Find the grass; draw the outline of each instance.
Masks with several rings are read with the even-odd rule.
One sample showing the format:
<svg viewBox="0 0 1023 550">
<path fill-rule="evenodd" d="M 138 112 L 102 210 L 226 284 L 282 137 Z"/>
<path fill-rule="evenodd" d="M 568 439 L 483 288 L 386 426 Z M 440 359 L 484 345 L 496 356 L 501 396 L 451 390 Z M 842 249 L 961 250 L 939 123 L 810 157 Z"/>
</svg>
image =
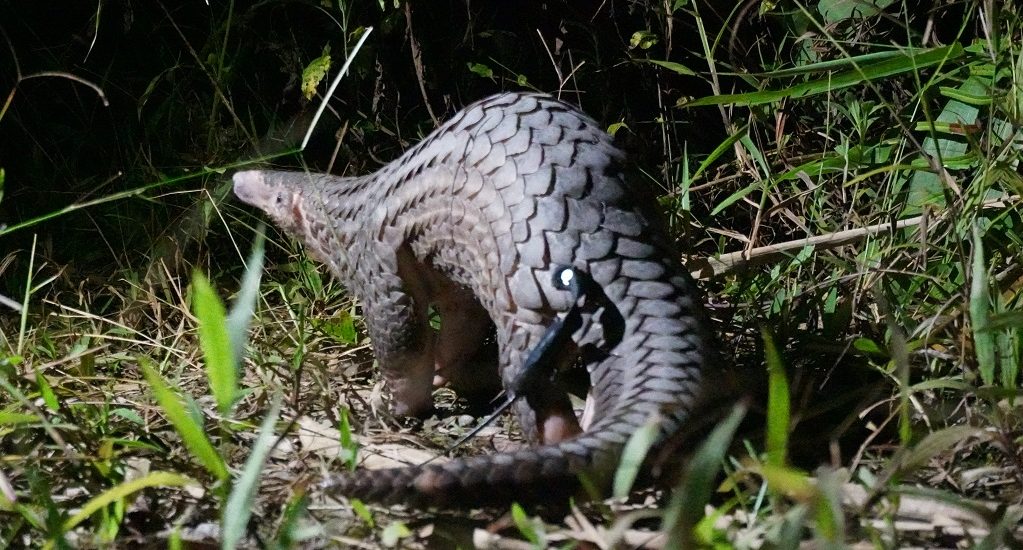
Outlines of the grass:
<svg viewBox="0 0 1023 550">
<path fill-rule="evenodd" d="M 464 16 L 477 27 L 471 48 L 430 27 L 444 7 L 349 5 L 332 12 L 345 29 L 331 51 L 335 61 L 370 26 L 377 28 L 331 106 L 338 140 L 320 132 L 299 162 L 362 173 L 395 156 L 432 126 L 427 108 L 401 114 L 396 90 L 416 90 L 446 113 L 494 88 L 530 87 L 562 91 L 615 131 L 648 182 L 657 187 L 689 266 L 702 280 L 731 367 L 711 377 L 715 384 L 740 386 L 746 396 L 698 441 L 676 490 L 581 506 L 564 518 L 537 518 L 517 507 L 501 522 L 499 513 L 443 514 L 389 510 L 328 500 L 314 488 L 320 475 L 365 463 L 422 462 L 475 425 L 447 390 L 438 392 L 444 414 L 419 426 L 390 416 L 355 303 L 294 244 L 271 234 L 264 254 L 253 214 L 225 201 L 224 168 L 295 145 L 288 122 L 305 116 L 274 105 L 273 73 L 255 69 L 260 60 L 279 59 L 290 75 L 323 74 L 325 36 L 305 19 L 301 38 L 264 23 L 268 7 L 224 6 L 207 35 L 194 32 L 195 12 L 140 11 L 135 17 L 157 21 L 137 107 L 111 116 L 139 149 L 97 127 L 80 148 L 43 151 L 52 171 L 87 183 L 111 172 L 91 172 L 96 157 L 125 158 L 123 187 L 101 187 L 66 204 L 26 201 L 26 182 L 48 182 L 29 152 L 0 159 L 0 229 L 0 242 L 12 244 L 0 259 L 4 313 L 0 317 L 0 546 L 62 547 L 154 544 L 178 547 L 195 538 L 229 546 L 468 546 L 482 544 L 714 547 L 1020 547 L 1023 411 L 1020 406 L 1022 234 L 1023 14 L 1012 3 L 962 2 L 926 8 L 904 2 L 821 2 L 729 5 L 712 3 L 637 4 L 633 13 L 565 14 L 561 51 L 548 28 L 515 35 L 484 10 Z M 29 48 L 16 34 L 8 46 L 24 60 L 0 116 L 0 136 L 41 144 L 55 129 L 31 110 L 60 79 L 31 79 Z M 515 444 L 514 424 L 488 429 L 462 453 L 491 452 Z M 119 59 L 111 56 L 109 75 L 93 85 L 114 108 L 123 101 Z M 624 494 L 647 448 L 639 433 L 616 483 Z M 53 112 L 88 113 L 86 96 L 54 93 Z M 409 27 L 422 58 L 412 71 L 389 53 L 404 51 Z M 299 28 L 293 11 L 274 11 L 284 29 Z M 146 141 L 152 128 L 166 139 Z"/>
</svg>

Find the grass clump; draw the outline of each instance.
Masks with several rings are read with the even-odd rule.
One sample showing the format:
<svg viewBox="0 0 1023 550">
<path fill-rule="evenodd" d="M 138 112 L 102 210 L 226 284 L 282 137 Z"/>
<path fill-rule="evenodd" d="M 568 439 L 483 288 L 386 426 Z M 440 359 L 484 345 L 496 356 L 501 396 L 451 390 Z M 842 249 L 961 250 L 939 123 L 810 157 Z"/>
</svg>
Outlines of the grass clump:
<svg viewBox="0 0 1023 550">
<path fill-rule="evenodd" d="M 93 546 L 202 541 L 232 546 L 401 546 L 499 544 L 510 538 L 535 546 L 602 545 L 741 548 L 958 546 L 1020 547 L 1023 410 L 1020 406 L 1022 239 L 1023 18 L 1015 4 L 980 1 L 933 3 L 832 0 L 734 3 L 682 1 L 621 6 L 524 8 L 513 17 L 497 6 L 326 3 L 321 8 L 277 3 L 71 11 L 65 23 L 4 28 L 14 82 L 0 115 L 0 309 L 0 546 Z M 356 304 L 291 242 L 272 236 L 263 260 L 244 254 L 256 218 L 226 200 L 228 166 L 294 149 L 330 76 L 368 27 L 376 29 L 333 97 L 304 154 L 274 159 L 275 163 L 362 174 L 393 158 L 457 107 L 500 89 L 540 89 L 560 94 L 604 122 L 660 196 L 691 271 L 702 279 L 730 367 L 710 376 L 714 384 L 740 386 L 741 404 L 685 448 L 692 457 L 675 490 L 578 508 L 561 521 L 543 521 L 516 507 L 497 534 L 473 530 L 498 518 L 480 512 L 458 516 L 386 510 L 325 500 L 313 486 L 319 475 L 369 462 L 422 462 L 466 431 L 469 424 L 447 392 L 438 396 L 451 413 L 416 427 L 389 417 Z M 647 449 L 639 433 L 615 489 L 625 496 Z M 32 6 L 6 7 L 0 9 L 29 23 L 47 18 Z M 502 447 L 512 430 L 491 430 L 476 446 Z M 29 78 L 55 71 L 75 77 Z"/>
</svg>

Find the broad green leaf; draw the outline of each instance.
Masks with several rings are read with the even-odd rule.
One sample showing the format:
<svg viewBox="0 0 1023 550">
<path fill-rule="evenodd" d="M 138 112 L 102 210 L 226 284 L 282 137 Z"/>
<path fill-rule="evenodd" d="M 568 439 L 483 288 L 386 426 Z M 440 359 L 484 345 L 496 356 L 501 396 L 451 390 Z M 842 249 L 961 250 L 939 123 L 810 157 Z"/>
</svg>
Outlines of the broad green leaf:
<svg viewBox="0 0 1023 550">
<path fill-rule="evenodd" d="M 304 96 L 307 100 L 311 99 L 316 93 L 317 88 L 327 75 L 331 66 L 331 58 L 329 44 L 324 49 L 323 54 L 309 63 L 303 70 L 301 88 Z"/>
<path fill-rule="evenodd" d="M 861 19 L 873 16 L 879 13 L 885 8 L 892 4 L 894 0 L 821 0 L 818 4 L 818 10 L 828 24 L 838 23 L 848 19 Z"/>
<path fill-rule="evenodd" d="M 954 168 L 955 159 L 965 157 L 968 150 L 968 142 L 963 136 L 947 134 L 940 137 L 936 131 L 923 138 L 921 145 L 925 158 L 914 159 L 927 169 L 915 172 L 909 182 L 909 197 L 902 215 L 916 215 L 925 205 L 932 204 L 939 206 L 945 205 L 944 186 L 940 176 L 931 170 L 926 157 L 933 157 L 936 161 L 941 160 L 946 168 Z M 950 128 L 953 124 L 968 128 L 978 121 L 979 107 L 957 99 L 950 99 L 945 105 L 942 111 L 933 122 L 935 130 L 940 124 Z M 960 94 L 971 96 L 981 96 L 986 92 L 990 94 L 983 80 L 976 76 L 970 76 L 956 89 Z M 967 162 L 967 167 L 977 161 L 971 158 Z"/>
<path fill-rule="evenodd" d="M 657 35 L 647 30 L 635 31 L 630 39 L 630 48 L 638 48 L 644 50 L 648 49 L 658 43 L 659 39 Z"/>
<path fill-rule="evenodd" d="M 358 334 L 355 325 L 354 317 L 348 311 L 342 311 L 336 315 L 336 318 L 326 322 L 320 323 L 317 327 L 342 344 L 350 345 L 354 345 L 358 343 Z"/>
<path fill-rule="evenodd" d="M 412 535 L 411 531 L 403 522 L 395 521 L 388 525 L 381 533 L 381 542 L 384 547 L 395 547 L 403 539 Z"/>
<path fill-rule="evenodd" d="M 196 423 L 186 411 L 179 397 L 163 380 L 150 363 L 149 358 L 139 357 L 139 364 L 148 383 L 152 389 L 155 397 L 162 410 L 181 437 L 184 444 L 195 458 L 217 479 L 223 481 L 228 479 L 230 475 L 223 460 L 213 446 L 200 425 Z"/>
<path fill-rule="evenodd" d="M 360 519 L 361 519 L 371 528 L 375 528 L 375 522 L 371 512 L 364 502 L 358 499 L 350 499 L 349 502 L 353 510 Z"/>
<path fill-rule="evenodd" d="M 226 316 L 223 304 L 206 278 L 201 272 L 195 271 L 193 278 L 193 309 L 198 322 L 198 333 L 200 344 L 204 354 L 206 370 L 212 392 L 218 404 L 218 409 L 222 415 L 228 415 L 235 400 L 237 389 L 237 369 L 233 357 L 231 340 L 228 334 Z"/>
<path fill-rule="evenodd" d="M 473 63 L 471 62 L 467 64 L 469 69 L 472 73 L 476 74 L 481 77 L 486 78 L 493 78 L 494 74 L 492 69 L 488 66 L 480 63 Z"/>
</svg>

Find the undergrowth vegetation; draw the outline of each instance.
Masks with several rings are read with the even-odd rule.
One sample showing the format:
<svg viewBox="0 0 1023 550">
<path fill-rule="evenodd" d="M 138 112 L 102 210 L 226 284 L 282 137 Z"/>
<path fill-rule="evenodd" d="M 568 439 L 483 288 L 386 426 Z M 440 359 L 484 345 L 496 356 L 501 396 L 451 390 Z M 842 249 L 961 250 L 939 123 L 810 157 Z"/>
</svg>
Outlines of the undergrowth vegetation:
<svg viewBox="0 0 1023 550">
<path fill-rule="evenodd" d="M 1013 3 L 992 1 L 790 0 L 544 3 L 342 2 L 79 3 L 75 8 L 0 0 L 1 74 L 0 133 L 0 547 L 182 546 L 188 541 L 241 546 L 653 547 L 1023 547 L 1023 410 L 1021 406 L 1023 241 L 1020 195 L 1023 190 L 1023 10 Z M 538 516 L 520 508 L 455 515 L 383 509 L 326 497 L 316 484 L 327 471 L 426 461 L 442 451 L 477 423 L 448 390 L 438 390 L 439 416 L 419 423 L 391 417 L 356 304 L 295 243 L 259 226 L 260 216 L 230 199 L 228 180 L 234 168 L 259 163 L 352 175 L 367 173 L 401 153 L 458 108 L 490 93 L 513 89 L 545 90 L 577 104 L 608 128 L 633 161 L 636 176 L 657 191 L 687 265 L 701 282 L 727 364 L 707 377 L 736 398 L 702 439 L 685 443 L 690 459 L 678 487 L 574 507 L 568 515 Z M 457 452 L 493 452 L 515 446 L 516 426 L 503 419 Z M 332 96 L 325 92 L 356 42 L 374 28 Z M 318 104 L 329 104 L 304 151 L 297 149 Z"/>
</svg>

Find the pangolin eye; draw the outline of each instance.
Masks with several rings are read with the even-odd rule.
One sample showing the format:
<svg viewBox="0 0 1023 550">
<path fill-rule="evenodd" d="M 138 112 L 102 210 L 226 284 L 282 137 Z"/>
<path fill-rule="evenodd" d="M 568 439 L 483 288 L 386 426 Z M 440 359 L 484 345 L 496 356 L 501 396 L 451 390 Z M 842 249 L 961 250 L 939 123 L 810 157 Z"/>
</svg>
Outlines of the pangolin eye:
<svg viewBox="0 0 1023 550">
<path fill-rule="evenodd" d="M 275 202 L 278 206 L 279 205 L 283 204 L 284 200 L 284 194 L 281 192 L 276 193 Z"/>
</svg>

